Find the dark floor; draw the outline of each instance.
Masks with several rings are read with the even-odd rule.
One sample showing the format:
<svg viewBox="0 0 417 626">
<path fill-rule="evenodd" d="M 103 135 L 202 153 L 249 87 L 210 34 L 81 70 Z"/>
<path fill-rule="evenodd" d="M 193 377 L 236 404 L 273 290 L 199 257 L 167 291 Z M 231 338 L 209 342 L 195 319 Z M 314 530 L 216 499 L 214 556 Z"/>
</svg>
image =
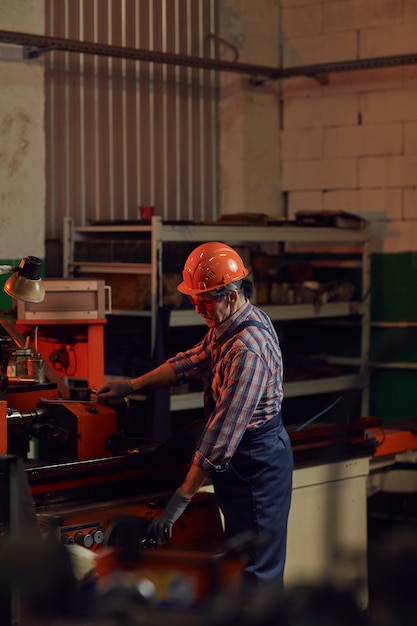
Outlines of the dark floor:
<svg viewBox="0 0 417 626">
<path fill-rule="evenodd" d="M 368 501 L 368 579 L 370 616 L 375 626 L 415 626 L 417 622 L 417 494 L 380 494 L 373 495 Z"/>
</svg>

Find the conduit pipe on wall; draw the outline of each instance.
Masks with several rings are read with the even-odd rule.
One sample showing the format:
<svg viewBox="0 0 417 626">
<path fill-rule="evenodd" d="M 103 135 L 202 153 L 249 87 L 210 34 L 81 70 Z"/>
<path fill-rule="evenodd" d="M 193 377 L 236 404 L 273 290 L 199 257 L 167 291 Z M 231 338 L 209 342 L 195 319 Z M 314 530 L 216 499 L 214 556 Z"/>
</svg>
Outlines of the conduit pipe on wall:
<svg viewBox="0 0 417 626">
<path fill-rule="evenodd" d="M 280 80 L 300 76 L 311 77 L 322 82 L 326 82 L 327 74 L 417 64 L 417 53 L 351 60 L 328 63 L 281 68 L 243 63 L 236 61 L 226 61 L 164 52 L 154 51 L 60 38 L 12 31 L 0 30 L 0 43 L 18 45 L 24 47 L 24 58 L 29 59 L 51 51 L 58 51 L 101 56 L 181 66 L 218 71 L 245 74 L 251 76 L 252 83 L 256 85 L 272 80 Z"/>
</svg>

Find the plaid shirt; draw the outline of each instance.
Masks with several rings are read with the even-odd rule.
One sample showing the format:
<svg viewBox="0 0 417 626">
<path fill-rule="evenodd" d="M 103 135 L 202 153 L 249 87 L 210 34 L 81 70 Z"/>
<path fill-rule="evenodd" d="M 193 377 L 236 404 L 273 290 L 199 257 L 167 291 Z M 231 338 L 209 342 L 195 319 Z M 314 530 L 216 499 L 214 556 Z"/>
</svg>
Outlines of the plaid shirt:
<svg viewBox="0 0 417 626">
<path fill-rule="evenodd" d="M 168 360 L 175 370 L 179 384 L 192 380 L 203 380 L 205 391 L 211 384 L 211 391 L 214 403 L 214 409 L 208 413 L 205 427 L 193 457 L 193 462 L 203 469 L 221 471 L 226 469 L 246 429 L 256 428 L 266 421 L 279 414 L 283 396 L 282 369 L 282 357 L 278 338 L 269 317 L 262 311 L 247 301 L 237 313 L 218 327 L 209 330 L 200 343 Z M 254 326 L 244 329 L 233 335 L 239 325 L 246 319 L 257 320 L 267 327 L 267 331 Z"/>
</svg>

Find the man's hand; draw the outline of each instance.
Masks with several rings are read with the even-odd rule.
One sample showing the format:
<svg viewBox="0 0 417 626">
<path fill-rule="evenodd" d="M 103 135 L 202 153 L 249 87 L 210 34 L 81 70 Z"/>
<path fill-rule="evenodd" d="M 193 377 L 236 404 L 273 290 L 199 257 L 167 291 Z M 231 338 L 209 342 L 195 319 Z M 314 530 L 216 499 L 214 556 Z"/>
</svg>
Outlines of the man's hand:
<svg viewBox="0 0 417 626">
<path fill-rule="evenodd" d="M 112 398 L 119 398 L 124 397 L 132 393 L 133 389 L 130 380 L 126 380 L 124 381 L 111 381 L 105 384 L 97 393 L 97 398 L 99 402 L 104 402 Z"/>
<path fill-rule="evenodd" d="M 176 491 L 171 498 L 169 502 L 161 514 L 154 518 L 150 523 L 148 527 L 148 533 L 155 539 L 166 540 L 172 538 L 172 526 L 182 514 L 189 503 L 190 499 L 185 498 Z"/>
</svg>

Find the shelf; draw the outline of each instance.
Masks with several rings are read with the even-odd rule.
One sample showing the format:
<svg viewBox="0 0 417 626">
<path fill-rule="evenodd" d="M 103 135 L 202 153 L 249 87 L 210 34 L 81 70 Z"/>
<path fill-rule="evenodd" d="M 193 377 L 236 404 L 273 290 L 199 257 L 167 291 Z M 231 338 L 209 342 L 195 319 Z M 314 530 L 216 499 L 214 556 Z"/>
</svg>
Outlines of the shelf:
<svg viewBox="0 0 417 626">
<path fill-rule="evenodd" d="M 370 367 L 377 369 L 402 370 L 417 370 L 417 362 L 371 362 Z"/>
<path fill-rule="evenodd" d="M 208 241 L 227 241 L 235 244 L 239 242 L 274 242 L 278 241 L 306 243 L 346 243 L 351 242 L 360 243 L 369 239 L 369 230 L 367 226 L 357 229 L 351 229 L 331 227 L 317 227 L 285 226 L 270 225 L 264 226 L 221 224 L 164 224 L 160 217 L 156 217 L 154 222 L 160 226 L 160 236 L 162 241 L 175 243 L 187 241 L 191 242 Z M 125 224 L 77 226 L 74 231 L 81 234 L 106 234 L 151 233 L 153 229 L 152 224 L 146 225 L 130 222 Z"/>
<path fill-rule="evenodd" d="M 171 394 L 170 399 L 170 410 L 174 411 L 204 408 L 203 407 L 203 392 L 189 392 L 191 393 L 177 394 Z"/>
<path fill-rule="evenodd" d="M 365 376 L 360 374 L 348 375 L 289 382 L 284 383 L 284 398 L 291 398 L 300 396 L 315 395 L 349 390 L 350 389 L 360 389 L 364 387 L 366 380 Z M 203 408 L 203 392 L 191 392 L 182 394 L 171 394 L 170 405 L 171 411 L 195 409 Z"/>
<path fill-rule="evenodd" d="M 89 234 L 96 233 L 110 234 L 118 233 L 141 232 L 148 233 L 152 232 L 152 224 L 143 224 L 139 223 L 117 224 L 101 224 L 85 226 L 76 226 L 76 232 Z"/>
<path fill-rule="evenodd" d="M 261 243 L 270 242 L 303 243 L 361 243 L 369 239 L 369 228 L 354 229 L 289 226 L 254 226 L 219 224 L 211 225 L 207 224 L 199 225 L 182 225 L 162 224 L 161 236 L 164 242 L 170 242 L 187 241 L 191 242 L 208 241 L 226 241 L 231 244 L 253 241 Z"/>
<path fill-rule="evenodd" d="M 120 274 L 148 274 L 151 279 L 151 310 L 131 310 L 116 308 L 112 309 L 112 315 L 149 318 L 151 330 L 150 337 L 151 352 L 155 344 L 157 315 L 162 296 L 163 247 L 165 243 L 201 243 L 207 241 L 223 241 L 231 245 L 268 244 L 279 244 L 279 254 L 298 252 L 308 254 L 313 251 L 313 263 L 322 267 L 333 267 L 332 255 L 336 254 L 338 268 L 361 269 L 361 293 L 356 301 L 330 302 L 322 304 L 258 305 L 274 322 L 288 322 L 294 320 L 320 320 L 324 323 L 354 323 L 361 334 L 360 356 L 346 364 L 354 374 L 288 382 L 284 386 L 284 397 L 289 398 L 358 389 L 362 390 L 362 414 L 367 415 L 369 399 L 368 371 L 370 318 L 370 226 L 365 223 L 359 228 L 350 229 L 330 227 L 298 226 L 294 224 L 271 224 L 264 226 L 222 223 L 195 224 L 191 223 L 163 223 L 162 217 L 152 217 L 151 224 L 131 223 L 99 224 L 75 227 L 69 217 L 64 226 L 64 266 L 67 277 L 76 269 L 81 272 Z M 131 241 L 136 238 L 149 242 L 149 256 L 143 258 L 150 263 L 113 262 L 74 262 L 75 242 L 90 241 Z M 182 310 L 171 310 L 169 327 L 178 329 L 205 326 L 205 321 L 190 308 Z M 171 411 L 194 409 L 203 407 L 203 393 L 194 392 L 186 394 L 171 394 Z M 343 358 L 330 357 L 336 362 L 343 364 Z"/>
<path fill-rule="evenodd" d="M 362 302 L 346 302 L 328 303 L 321 306 L 318 309 L 311 304 L 291 305 L 258 305 L 273 321 L 285 320 L 316 319 L 321 318 L 344 317 L 355 315 L 360 315 L 363 310 L 364 306 Z M 171 311 L 170 322 L 170 327 L 196 326 L 200 326 L 205 324 L 204 320 L 191 308 L 186 310 L 175 310 Z"/>
<path fill-rule="evenodd" d="M 153 313 L 149 310 L 142 310 L 122 309 L 112 309 L 111 314 L 111 315 L 118 316 L 137 317 L 141 317 L 150 318 L 152 314 Z"/>
<path fill-rule="evenodd" d="M 79 261 L 75 262 L 68 262 L 68 267 L 79 272 L 86 273 L 129 274 L 143 274 L 150 275 L 152 270 L 152 264 L 134 263 L 130 263 L 92 262 Z"/>
<path fill-rule="evenodd" d="M 316 395 L 324 393 L 328 393 L 344 391 L 354 388 L 360 389 L 364 387 L 366 380 L 365 376 L 360 374 L 355 374 L 351 375 L 347 375 L 324 378 L 318 378 L 284 383 L 284 398 L 296 397 L 297 396 Z"/>
<path fill-rule="evenodd" d="M 277 321 L 312 319 L 341 318 L 349 316 L 360 316 L 363 309 L 363 303 L 355 301 L 350 302 L 330 303 L 321 306 L 318 310 L 312 304 L 294 305 L 258 305 L 272 320 Z M 204 326 L 206 322 L 192 309 L 182 309 L 178 310 L 172 310 L 170 314 L 170 327 L 174 327 L 178 328 L 186 326 Z M 118 309 L 112 308 L 110 314 L 116 316 L 143 317 L 149 318 L 152 314 L 151 309 Z"/>
</svg>

